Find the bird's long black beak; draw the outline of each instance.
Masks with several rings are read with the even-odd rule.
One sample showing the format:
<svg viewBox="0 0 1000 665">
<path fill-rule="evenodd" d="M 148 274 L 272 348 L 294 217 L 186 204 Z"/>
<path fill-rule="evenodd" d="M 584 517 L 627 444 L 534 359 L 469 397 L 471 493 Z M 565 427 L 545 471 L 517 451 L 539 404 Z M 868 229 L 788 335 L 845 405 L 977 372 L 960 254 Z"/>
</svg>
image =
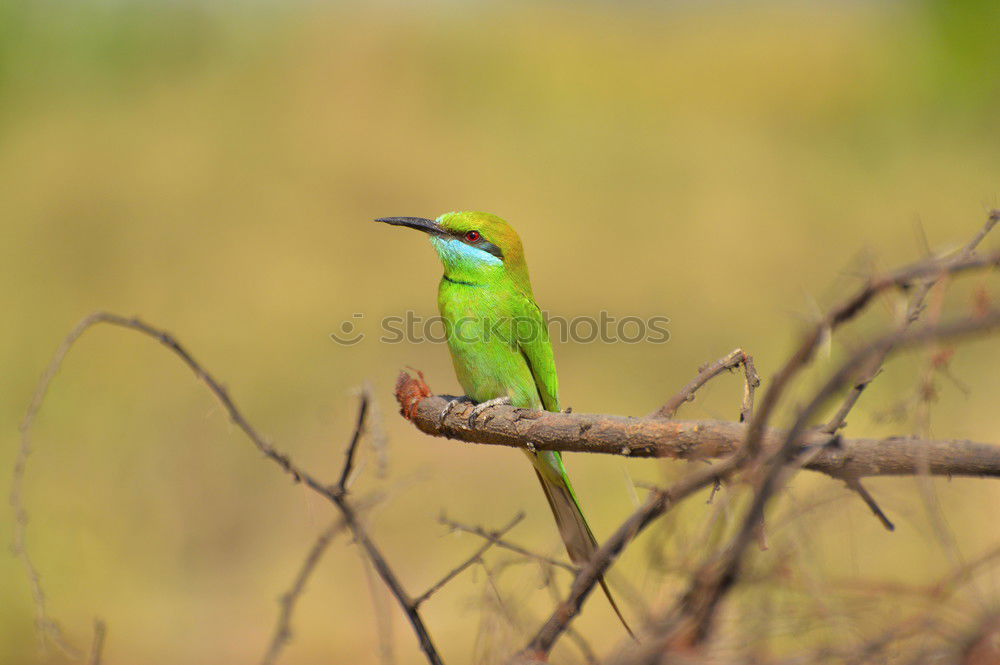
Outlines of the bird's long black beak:
<svg viewBox="0 0 1000 665">
<path fill-rule="evenodd" d="M 445 235 L 446 233 L 442 227 L 434 220 L 417 217 L 386 217 L 376 219 L 373 221 L 387 223 L 393 225 L 402 226 L 422 231 L 434 235 Z"/>
</svg>

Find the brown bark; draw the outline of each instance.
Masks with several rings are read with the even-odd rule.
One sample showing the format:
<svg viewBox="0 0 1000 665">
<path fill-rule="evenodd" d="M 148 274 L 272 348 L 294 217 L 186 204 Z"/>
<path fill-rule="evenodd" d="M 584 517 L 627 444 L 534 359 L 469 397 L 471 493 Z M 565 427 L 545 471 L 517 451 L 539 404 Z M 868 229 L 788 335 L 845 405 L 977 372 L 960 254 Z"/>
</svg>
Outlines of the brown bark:
<svg viewBox="0 0 1000 665">
<path fill-rule="evenodd" d="M 599 414 L 531 412 L 507 406 L 494 407 L 478 418 L 474 428 L 467 421 L 472 404 L 454 409 L 440 425 L 439 418 L 449 399 L 437 395 L 420 399 L 412 412 L 412 422 L 424 433 L 475 443 L 523 448 L 622 455 L 638 457 L 664 457 L 682 459 L 706 459 L 723 457 L 735 451 L 745 439 L 747 426 L 741 423 L 709 420 L 683 421 Z M 924 467 L 933 475 L 964 476 L 1000 476 L 1000 445 L 961 440 L 929 440 L 913 437 L 894 437 L 886 439 L 833 437 L 827 433 L 817 431 L 805 436 L 805 447 L 810 458 L 803 467 L 837 478 L 916 474 Z M 786 435 L 783 430 L 768 428 L 764 436 L 764 446 L 780 445 Z"/>
</svg>

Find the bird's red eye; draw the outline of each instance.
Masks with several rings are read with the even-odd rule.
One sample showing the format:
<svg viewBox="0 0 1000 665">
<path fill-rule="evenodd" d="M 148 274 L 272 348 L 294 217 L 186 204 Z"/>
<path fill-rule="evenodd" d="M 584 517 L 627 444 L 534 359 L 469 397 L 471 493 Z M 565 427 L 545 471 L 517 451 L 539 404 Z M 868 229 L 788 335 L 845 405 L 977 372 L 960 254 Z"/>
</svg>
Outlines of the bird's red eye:
<svg viewBox="0 0 1000 665">
<path fill-rule="evenodd" d="M 466 232 L 465 236 L 465 240 L 469 242 L 474 243 L 478 242 L 482 238 L 481 233 L 475 230 L 471 230 Z"/>
</svg>

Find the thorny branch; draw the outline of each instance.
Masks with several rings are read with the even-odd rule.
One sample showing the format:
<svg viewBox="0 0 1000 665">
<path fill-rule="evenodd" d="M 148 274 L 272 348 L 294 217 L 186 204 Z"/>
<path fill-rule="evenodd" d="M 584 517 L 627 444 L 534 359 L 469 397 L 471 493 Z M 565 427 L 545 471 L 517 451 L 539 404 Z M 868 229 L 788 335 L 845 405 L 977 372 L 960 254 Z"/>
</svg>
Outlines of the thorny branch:
<svg viewBox="0 0 1000 665">
<path fill-rule="evenodd" d="M 729 476 L 739 468 L 742 463 L 741 456 L 735 455 L 719 463 L 686 476 L 666 490 L 654 490 L 640 508 L 632 514 L 594 554 L 589 564 L 580 570 L 574 580 L 567 598 L 553 612 L 545 623 L 533 637 L 521 655 L 529 659 L 544 659 L 560 636 L 565 632 L 573 618 L 577 615 L 584 601 L 620 553 L 651 523 L 670 508 L 691 494 Z"/>
<path fill-rule="evenodd" d="M 501 538 L 505 535 L 524 519 L 525 515 L 523 512 L 517 514 L 507 525 L 493 532 L 484 532 L 487 541 L 469 557 L 446 574 L 439 580 L 433 584 L 422 594 L 411 601 L 414 608 L 418 607 L 453 579 L 473 564 L 481 561 L 484 554 L 495 545 L 499 543 Z"/>
<path fill-rule="evenodd" d="M 1000 266 L 1000 250 L 981 256 L 964 256 L 947 262 L 926 260 L 869 280 L 865 286 L 833 308 L 808 332 L 797 350 L 771 382 L 760 405 L 746 427 L 734 423 L 715 421 L 670 421 L 659 418 L 641 418 L 572 413 L 529 412 L 512 407 L 494 407 L 471 428 L 466 421 L 471 405 L 454 409 L 442 423 L 439 417 L 446 403 L 445 398 L 431 395 L 429 389 L 415 391 L 410 384 L 423 382 L 401 376 L 396 395 L 405 414 L 425 433 L 472 442 L 536 449 L 690 459 L 722 457 L 745 445 L 751 458 L 762 446 L 779 445 L 787 433 L 768 427 L 771 415 L 795 376 L 806 367 L 824 337 L 860 313 L 879 294 L 894 288 L 907 289 L 915 280 Z M 928 440 L 916 438 L 854 439 L 835 437 L 821 430 L 807 434 L 802 445 L 817 451 L 804 467 L 841 479 L 878 475 L 910 475 L 927 467 L 928 473 L 943 475 L 1000 476 L 1000 447 L 992 444 L 950 440 Z M 1000 212 L 993 211 L 991 219 L 1000 217 Z M 689 385 L 701 386 L 707 378 Z M 680 395 L 691 394 L 687 387 Z M 717 365 L 725 365 L 725 357 Z"/>
<path fill-rule="evenodd" d="M 700 468 L 666 489 L 654 489 L 645 502 L 600 546 L 589 563 L 578 569 L 554 559 L 544 561 L 576 572 L 570 590 L 519 655 L 545 659 L 560 635 L 572 630 L 571 623 L 597 582 L 627 546 L 654 520 L 693 493 L 738 473 L 748 473 L 757 487 L 730 545 L 704 563 L 670 611 L 652 624 L 649 638 L 636 648 L 632 662 L 656 662 L 675 649 L 697 647 L 709 637 L 719 605 L 740 579 L 741 566 L 770 500 L 799 468 L 811 469 L 841 480 L 861 496 L 888 528 L 891 524 L 859 480 L 864 476 L 929 474 L 1000 477 L 1000 446 L 984 443 L 901 437 L 882 439 L 846 438 L 838 433 L 860 396 L 889 356 L 901 349 L 1000 328 L 1000 311 L 983 306 L 971 317 L 911 330 L 935 284 L 956 275 L 1000 266 L 1000 250 L 977 256 L 976 247 L 1000 220 L 1000 211 L 992 211 L 985 227 L 955 256 L 928 259 L 870 279 L 859 290 L 829 310 L 804 336 L 800 345 L 770 382 L 756 410 L 753 402 L 759 381 L 751 357 L 738 348 L 709 366 L 649 418 L 627 418 L 609 415 L 532 412 L 509 407 L 494 407 L 471 428 L 466 421 L 468 407 L 454 409 L 444 422 L 438 422 L 446 399 L 432 395 L 423 380 L 401 376 L 396 393 L 404 414 L 426 433 L 473 442 L 545 450 L 583 451 L 636 456 L 693 459 L 723 458 L 721 462 Z M 325 485 L 276 449 L 250 425 L 223 387 L 171 335 L 140 320 L 99 311 L 80 322 L 59 347 L 40 382 L 21 426 L 21 446 L 15 463 L 11 499 L 15 514 L 14 552 L 25 566 L 35 603 L 37 627 L 42 638 L 75 658 L 83 654 L 64 639 L 58 623 L 47 614 L 41 578 L 24 545 L 28 518 L 23 499 L 24 468 L 31 451 L 30 431 L 49 387 L 73 343 L 96 323 L 110 323 L 156 339 L 182 360 L 208 388 L 232 420 L 258 450 L 290 476 L 334 504 L 342 516 L 318 537 L 285 597 L 265 664 L 272 663 L 290 636 L 290 617 L 307 581 L 335 533 L 347 528 L 410 622 L 428 662 L 442 663 L 419 612 L 421 604 L 495 546 L 535 556 L 502 538 L 521 518 L 494 532 L 441 519 L 451 527 L 477 534 L 488 541 L 416 598 L 410 597 L 358 518 L 359 504 L 348 499 L 356 449 L 365 429 L 369 403 L 368 392 L 362 394 L 356 423 L 336 485 Z M 819 347 L 837 328 L 861 314 L 880 294 L 895 290 L 910 293 L 906 314 L 893 331 L 853 353 L 800 410 L 788 431 L 770 425 L 792 382 L 809 365 Z M 746 385 L 739 422 L 669 420 L 711 378 L 742 365 Z M 847 387 L 848 391 L 835 415 L 822 428 L 813 425 L 821 410 Z M 99 662 L 104 640 L 104 623 L 96 624 L 90 661 Z"/>
<path fill-rule="evenodd" d="M 382 553 L 359 521 L 354 505 L 348 500 L 346 484 L 353 465 L 354 454 L 364 428 L 369 396 L 363 392 L 355 430 L 345 455 L 345 462 L 336 485 L 324 484 L 276 449 L 249 423 L 225 389 L 172 335 L 141 320 L 98 311 L 86 317 L 77 325 L 60 346 L 40 381 L 21 427 L 21 447 L 15 465 L 11 501 L 16 515 L 15 551 L 26 567 L 36 603 L 36 622 L 43 640 L 54 642 L 72 655 L 79 654 L 79 650 L 66 643 L 57 622 L 50 618 L 46 611 L 40 576 L 25 547 L 25 535 L 28 516 L 23 504 L 23 481 L 27 460 L 31 451 L 30 430 L 47 392 L 67 353 L 77 339 L 93 326 L 105 323 L 136 331 L 157 340 L 181 359 L 207 387 L 223 406 L 231 420 L 264 455 L 292 477 L 331 502 L 339 509 L 344 523 L 361 546 L 379 576 L 405 613 L 428 661 L 434 665 L 440 665 L 442 661 L 421 616 Z"/>
<path fill-rule="evenodd" d="M 993 211 L 980 231 L 952 258 L 944 259 L 942 271 L 929 277 L 919 284 L 910 298 L 907 307 L 897 328 L 901 333 L 918 320 L 925 307 L 925 301 L 931 290 L 945 278 L 947 266 L 966 260 L 972 257 L 976 249 L 1000 220 L 1000 213 Z M 873 357 L 868 363 L 867 369 L 860 380 L 856 380 L 836 413 L 826 425 L 823 430 L 832 435 L 845 426 L 847 417 L 866 389 L 879 374 L 885 361 L 885 353 Z M 844 480 L 847 487 L 855 491 L 885 527 L 891 531 L 895 528 L 876 501 L 857 476 L 846 476 Z"/>
<path fill-rule="evenodd" d="M 321 532 L 314 542 L 308 553 L 289 590 L 281 596 L 279 617 L 268 649 L 262 660 L 262 665 L 274 665 L 282 649 L 292 637 L 291 620 L 298 600 L 303 592 L 308 581 L 335 536 L 344 530 L 345 525 L 342 519 L 336 519 Z"/>
<path fill-rule="evenodd" d="M 354 465 L 354 459 L 357 447 L 364 432 L 370 400 L 370 394 L 366 388 L 361 394 L 361 396 L 355 428 L 350 442 L 345 453 L 345 460 L 337 486 L 338 490 L 341 494 L 346 494 L 347 490 L 347 484 Z"/>
<path fill-rule="evenodd" d="M 660 457 L 695 460 L 726 457 L 739 449 L 747 434 L 748 426 L 740 423 L 714 420 L 682 421 L 580 413 L 528 412 L 509 406 L 492 407 L 471 429 L 467 423 L 468 407 L 458 406 L 439 426 L 439 416 L 450 398 L 446 396 L 433 395 L 422 399 L 413 413 L 412 423 L 425 433 L 467 442 L 527 449 L 529 444 L 538 450 L 555 450 L 641 457 Z M 849 476 L 911 475 L 919 471 L 922 458 L 927 460 L 930 474 L 951 476 L 1000 476 L 1000 445 L 962 440 L 928 440 L 910 436 L 880 439 L 839 437 L 830 446 L 831 436 L 820 431 L 811 431 L 802 439 L 802 448 L 813 451 L 803 467 L 839 479 Z M 786 435 L 782 429 L 767 428 L 763 435 L 764 447 L 780 445 Z"/>
<path fill-rule="evenodd" d="M 513 552 L 529 559 L 533 559 L 548 565 L 561 568 L 575 574 L 579 569 L 570 563 L 534 552 L 502 538 L 480 526 L 471 526 L 456 521 L 443 514 L 439 517 L 439 522 L 456 531 L 460 531 L 476 535 L 494 544 L 498 547 Z"/>
<path fill-rule="evenodd" d="M 752 357 L 741 349 L 737 348 L 718 360 L 701 368 L 698 375 L 650 417 L 672 419 L 680 407 L 685 403 L 693 400 L 697 391 L 709 381 L 725 371 L 734 369 L 740 366 L 744 368 L 745 387 L 739 422 L 748 422 L 753 412 L 754 394 L 760 383 Z"/>
<path fill-rule="evenodd" d="M 707 637 L 717 608 L 722 599 L 735 584 L 744 554 L 767 503 L 780 486 L 785 467 L 795 458 L 808 425 L 821 407 L 874 359 L 881 361 L 897 350 L 931 341 L 993 330 L 1000 326 L 1000 312 L 988 311 L 956 322 L 909 331 L 904 327 L 877 340 L 854 354 L 827 382 L 799 414 L 781 446 L 765 463 L 763 478 L 738 532 L 720 561 L 709 561 L 693 579 L 690 587 L 673 610 L 676 617 L 652 644 L 643 647 L 644 652 L 650 655 L 678 640 L 683 644 L 699 643 Z M 764 406 L 751 423 L 745 449 L 748 461 L 756 458 L 768 414 L 793 376 L 808 363 L 825 329 L 830 329 L 856 315 L 876 291 L 869 286 L 831 310 L 808 336 L 765 393 Z M 977 261 L 968 256 L 969 252 L 963 252 L 963 258 L 938 266 L 938 273 L 949 273 L 966 268 Z M 892 280 L 882 280 L 879 284 L 902 283 L 903 277 L 926 269 L 911 269 L 896 272 Z M 921 462 L 915 470 L 924 471 L 927 467 Z M 758 438 L 757 446 L 752 445 L 755 434 Z M 999 216 L 994 211 L 991 222 Z M 642 657 L 636 662 L 647 662 Z"/>
<path fill-rule="evenodd" d="M 928 294 L 938 284 L 947 273 L 948 266 L 967 260 L 972 257 L 976 248 L 1000 220 L 1000 211 L 994 211 L 980 230 L 954 258 L 943 260 L 941 272 L 932 274 L 917 286 L 910 300 L 897 330 L 903 331 L 918 320 L 924 309 L 924 304 Z M 853 386 L 837 412 L 824 428 L 826 432 L 833 434 L 845 425 L 847 417 L 859 399 L 862 393 L 878 375 L 885 360 L 885 355 L 872 358 L 869 368 L 864 377 Z"/>
<path fill-rule="evenodd" d="M 911 440 L 901 449 L 893 449 L 897 438 L 882 441 L 846 440 L 827 431 L 807 431 L 808 425 L 822 407 L 859 372 L 881 362 L 895 350 L 936 340 L 1000 328 L 1000 312 L 989 311 L 949 324 L 908 331 L 907 326 L 881 338 L 852 356 L 799 414 L 793 427 L 787 432 L 769 428 L 769 421 L 794 378 L 809 364 L 820 344 L 839 326 L 859 315 L 878 294 L 893 289 L 909 289 L 914 281 L 932 279 L 1000 265 L 1000 251 L 979 257 L 973 255 L 976 239 L 957 257 L 949 261 L 927 260 L 871 279 L 857 292 L 834 307 L 806 334 L 801 344 L 770 383 L 758 412 L 751 413 L 748 426 L 714 422 L 679 423 L 611 416 L 526 412 L 522 409 L 493 409 L 478 428 L 462 427 L 463 414 L 455 413 L 443 423 L 429 417 L 440 413 L 443 405 L 424 384 L 415 391 L 402 376 L 396 386 L 402 410 L 424 432 L 478 442 L 537 449 L 574 450 L 648 456 L 707 457 L 730 455 L 723 463 L 680 481 L 690 492 L 752 465 L 761 481 L 738 533 L 719 561 L 708 561 L 677 604 L 668 629 L 655 642 L 662 647 L 676 641 L 694 645 L 707 638 L 717 606 L 737 580 L 742 559 L 763 518 L 765 506 L 781 485 L 786 467 L 803 453 L 802 465 L 848 481 L 857 490 L 857 479 L 865 475 L 926 472 L 953 475 L 1000 475 L 1000 445 Z M 639 531 L 667 509 L 669 493 L 654 493 L 595 554 L 590 564 L 578 573 L 567 600 L 560 605 L 521 655 L 530 658 L 544 658 L 577 612 L 598 578 Z M 654 416 L 670 416 L 706 382 L 739 360 L 736 351 L 705 369 Z M 889 525 L 874 500 L 868 494 L 869 506 Z M 993 211 L 981 239 L 1000 215 Z"/>
<path fill-rule="evenodd" d="M 945 272 L 954 275 L 975 270 L 1000 266 L 1000 250 L 984 256 L 968 258 L 945 265 L 935 260 L 923 261 L 871 279 L 853 295 L 831 309 L 807 334 L 798 348 L 770 383 L 759 409 L 751 420 L 744 443 L 752 457 L 757 455 L 772 415 L 792 380 L 808 365 L 821 342 L 837 328 L 858 315 L 878 295 L 891 289 L 908 288 L 916 280 Z M 1000 214 L 994 211 L 990 217 Z"/>
<path fill-rule="evenodd" d="M 93 631 L 93 637 L 88 661 L 89 665 L 100 665 L 102 659 L 104 644 L 106 636 L 106 625 L 104 621 L 100 619 L 95 619 Z"/>
<path fill-rule="evenodd" d="M 852 355 L 815 395 L 808 405 L 800 411 L 792 427 L 785 435 L 783 444 L 764 461 L 763 477 L 737 534 L 719 561 L 710 560 L 693 576 L 691 585 L 672 611 L 674 617 L 652 642 L 642 647 L 644 654 L 635 662 L 646 662 L 656 651 L 674 644 L 698 644 L 708 636 L 717 609 L 722 599 L 736 583 L 744 554 L 763 515 L 765 506 L 781 485 L 786 466 L 797 456 L 808 425 L 821 407 L 875 359 L 883 360 L 890 354 L 903 348 L 937 340 L 994 330 L 1000 326 L 1000 311 L 987 311 L 956 322 L 909 331 L 904 327 L 879 339 Z M 750 423 L 744 451 L 749 463 L 757 457 L 767 418 L 788 383 L 809 361 L 824 332 L 856 315 L 871 299 L 876 290 L 869 286 L 831 310 L 806 338 L 769 387 L 761 410 Z M 937 274 L 966 269 L 978 261 L 967 257 L 938 266 Z M 910 269 L 896 272 L 891 280 L 883 279 L 878 284 L 906 284 L 915 272 L 926 272 L 926 268 Z M 926 464 L 920 459 L 914 471 L 926 471 Z M 753 445 L 753 436 L 757 436 L 757 445 Z M 987 262 L 978 266 L 997 264 Z"/>
<path fill-rule="evenodd" d="M 822 406 L 850 381 L 853 376 L 873 357 L 939 339 L 948 339 L 1000 329 L 1000 310 L 982 316 L 914 331 L 895 332 L 880 338 L 851 356 L 815 395 L 808 405 L 802 409 L 780 448 L 771 454 L 765 463 L 762 481 L 736 535 L 720 561 L 710 561 L 693 578 L 692 584 L 674 609 L 679 617 L 663 639 L 669 641 L 678 639 L 683 643 L 699 643 L 708 636 L 715 613 L 722 599 L 737 581 L 744 554 L 764 513 L 767 504 L 787 478 L 786 467 L 797 454 L 800 438 L 804 433 L 808 424 Z"/>
</svg>

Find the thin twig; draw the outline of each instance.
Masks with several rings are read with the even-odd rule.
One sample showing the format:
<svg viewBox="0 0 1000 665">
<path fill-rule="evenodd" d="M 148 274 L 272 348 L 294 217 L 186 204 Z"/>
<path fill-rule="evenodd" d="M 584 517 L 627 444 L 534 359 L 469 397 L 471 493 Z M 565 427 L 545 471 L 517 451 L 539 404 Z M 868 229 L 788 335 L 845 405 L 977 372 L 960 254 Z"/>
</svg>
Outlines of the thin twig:
<svg viewBox="0 0 1000 665">
<path fill-rule="evenodd" d="M 388 602 L 384 595 L 384 589 L 379 585 L 369 560 L 362 555 L 360 555 L 361 563 L 363 567 L 372 605 L 376 628 L 376 636 L 378 641 L 380 661 L 381 665 L 392 665 L 395 661 L 393 633 L 393 618 L 387 607 Z"/>
<path fill-rule="evenodd" d="M 935 582 L 925 584 L 913 585 L 896 582 L 889 582 L 871 579 L 841 579 L 829 581 L 829 585 L 840 591 L 881 596 L 896 595 L 923 596 L 937 604 L 955 594 L 963 586 L 988 566 L 1000 560 L 1000 545 L 989 550 L 970 561 L 955 567 Z"/>
<path fill-rule="evenodd" d="M 845 583 L 833 583 L 840 589 L 850 592 L 859 592 L 883 597 L 887 594 L 905 594 L 925 597 L 929 602 L 928 608 L 914 615 L 910 616 L 849 652 L 842 654 L 847 663 L 857 663 L 872 662 L 867 658 L 890 646 L 894 640 L 898 640 L 908 634 L 914 634 L 925 631 L 933 624 L 932 612 L 940 609 L 941 605 L 962 588 L 963 584 L 973 577 L 983 567 L 1000 557 L 1000 548 L 994 548 L 972 561 L 955 569 L 933 584 L 915 587 L 868 580 L 851 580 Z M 808 663 L 817 662 L 814 658 L 807 658 L 804 662 Z"/>
<path fill-rule="evenodd" d="M 736 583 L 747 546 L 753 540 L 756 528 L 763 516 L 766 505 L 782 484 L 786 465 L 793 460 L 799 449 L 798 444 L 810 421 L 825 403 L 841 389 L 872 358 L 880 354 L 891 354 L 902 349 L 927 343 L 931 341 L 993 331 L 1000 327 L 1000 311 L 993 311 L 984 315 L 912 331 L 894 332 L 878 339 L 854 354 L 815 394 L 811 401 L 799 413 L 782 446 L 767 459 L 761 483 L 735 537 L 719 562 L 711 561 L 693 578 L 693 582 L 675 609 L 677 619 L 668 623 L 671 627 L 656 643 L 663 647 L 676 639 L 682 644 L 699 643 L 705 640 L 711 629 L 716 611 L 722 599 Z"/>
<path fill-rule="evenodd" d="M 745 444 L 753 457 L 757 455 L 772 414 L 792 381 L 808 364 L 821 344 L 834 330 L 859 314 L 881 293 L 896 288 L 908 288 L 914 281 L 944 272 L 955 275 L 976 270 L 1000 266 L 1000 250 L 987 255 L 972 257 L 950 263 L 946 266 L 935 260 L 925 260 L 891 272 L 883 276 L 869 279 L 863 287 L 831 309 L 807 334 L 797 349 L 770 383 L 759 407 L 750 422 Z M 992 211 L 990 218 L 996 216 L 998 211 Z"/>
<path fill-rule="evenodd" d="M 643 505 L 631 515 L 593 555 L 589 563 L 577 573 L 567 597 L 553 612 L 545 623 L 533 637 L 521 655 L 530 658 L 545 658 L 556 641 L 578 613 L 584 601 L 623 549 L 630 543 L 654 520 L 686 497 L 711 484 L 717 479 L 724 478 L 736 471 L 744 463 L 744 455 L 737 454 L 717 464 L 699 470 L 686 476 L 667 489 L 652 492 Z"/>
<path fill-rule="evenodd" d="M 899 326 L 899 330 L 904 330 L 917 321 L 923 311 L 926 298 L 931 289 L 938 284 L 946 272 L 947 267 L 969 259 L 982 241 L 1000 220 L 1000 211 L 992 211 L 986 223 L 970 241 L 955 256 L 942 261 L 942 271 L 921 282 L 910 299 L 907 309 Z M 871 368 L 860 381 L 856 382 L 836 413 L 823 429 L 832 435 L 844 425 L 847 417 L 864 391 L 881 371 L 885 358 L 876 357 L 871 362 Z"/>
<path fill-rule="evenodd" d="M 471 556 L 455 567 L 427 589 L 424 593 L 412 600 L 412 604 L 415 608 L 419 606 L 467 568 L 481 560 L 483 555 L 491 548 L 499 542 L 500 538 L 511 530 L 525 518 L 524 512 L 519 512 L 508 524 L 495 531 L 486 533 L 487 542 L 483 545 Z"/>
<path fill-rule="evenodd" d="M 476 637 L 476 652 L 481 655 L 474 662 L 494 663 L 499 662 L 494 653 L 502 648 L 505 652 L 513 634 L 521 632 L 521 627 L 511 605 L 500 592 L 496 572 L 488 566 L 485 559 L 480 559 L 479 564 L 486 579 L 486 584 L 483 589 L 481 605 L 484 609 L 494 608 L 492 612 L 483 611 Z M 507 635 L 498 635 L 502 630 Z"/>
<path fill-rule="evenodd" d="M 332 494 L 332 500 L 340 510 L 346 523 L 357 542 L 361 545 L 379 576 L 388 588 L 406 615 L 418 639 L 421 648 L 431 665 L 442 665 L 442 661 L 421 617 L 418 608 L 412 605 L 412 601 L 402 586 L 394 572 L 390 567 L 382 553 L 376 546 L 361 523 L 352 504 L 348 501 L 346 492 L 337 492 Z M 348 455 L 345 460 L 345 468 L 352 456 Z M 346 478 L 346 474 L 342 472 L 341 478 Z M 359 429 L 363 426 L 359 418 Z"/>
<path fill-rule="evenodd" d="M 36 417 L 45 399 L 50 385 L 70 348 L 88 328 L 101 320 L 104 314 L 96 313 L 81 320 L 60 344 L 37 385 L 25 415 L 20 425 L 20 445 L 13 470 L 10 500 L 15 516 L 13 551 L 25 567 L 34 602 L 36 627 L 43 649 L 51 642 L 70 658 L 77 659 L 82 657 L 82 652 L 66 640 L 59 622 L 48 616 L 46 598 L 40 573 L 29 554 L 26 539 L 29 517 L 23 498 L 24 479 L 28 460 L 32 452 L 31 430 Z"/>
<path fill-rule="evenodd" d="M 361 390 L 360 401 L 355 428 L 350 442 L 345 452 L 345 460 L 337 487 L 341 493 L 346 493 L 348 480 L 353 469 L 355 453 L 364 430 L 370 400 L 370 396 L 367 386 Z"/>
<path fill-rule="evenodd" d="M 743 358 L 744 377 L 745 379 L 743 400 L 741 405 L 740 422 L 743 423 L 749 422 L 753 415 L 755 395 L 756 390 L 760 385 L 760 379 L 757 373 L 753 358 L 751 355 L 744 353 Z"/>
<path fill-rule="evenodd" d="M 741 349 L 737 348 L 716 361 L 701 368 L 697 376 L 669 400 L 657 411 L 650 416 L 657 418 L 671 419 L 683 404 L 693 400 L 697 391 L 709 381 L 723 372 L 740 366 L 744 366 L 745 389 L 739 422 L 746 422 L 752 413 L 754 392 L 761 382 L 756 372 L 752 357 Z"/>
<path fill-rule="evenodd" d="M 338 518 L 332 522 L 319 534 L 307 554 L 290 588 L 279 599 L 280 609 L 278 620 L 267 652 L 261 661 L 262 665 L 274 665 L 282 649 L 291 640 L 291 621 L 297 602 L 304 590 L 307 582 L 318 564 L 329 545 L 337 534 L 344 530 L 346 526 L 342 519 Z"/>
<path fill-rule="evenodd" d="M 888 531 L 895 531 L 895 526 L 883 511 L 869 491 L 863 485 L 859 479 L 854 477 L 849 477 L 844 479 L 847 487 L 856 492 L 859 496 L 866 504 L 875 516 Z"/>
<path fill-rule="evenodd" d="M 92 643 L 88 661 L 88 665 L 100 665 L 102 659 L 104 646 L 106 635 L 106 623 L 101 619 L 97 618 L 94 622 Z"/>
<path fill-rule="evenodd" d="M 265 456 L 293 478 L 333 503 L 341 512 L 345 523 L 365 552 L 379 576 L 405 612 L 427 660 L 434 665 L 440 665 L 442 661 L 418 611 L 409 606 L 410 599 L 384 556 L 359 521 L 354 507 L 347 499 L 347 491 L 339 485 L 326 485 L 292 462 L 289 456 L 278 451 L 254 428 L 238 409 L 226 390 L 172 335 L 137 318 L 129 318 L 106 312 L 97 312 L 88 316 L 77 325 L 60 346 L 38 386 L 21 428 L 21 448 L 15 466 L 11 502 L 14 507 L 18 525 L 15 529 L 15 551 L 25 564 L 33 589 L 36 607 L 36 621 L 42 634 L 57 644 L 64 645 L 59 628 L 46 614 L 41 580 L 24 547 L 25 528 L 27 521 L 21 494 L 26 461 L 30 453 L 30 428 L 52 380 L 58 371 L 68 350 L 83 333 L 99 323 L 106 323 L 136 331 L 159 341 L 183 361 L 207 387 L 223 406 L 230 419 Z M 353 458 L 353 453 L 345 455 L 345 465 L 339 477 L 346 481 Z M 355 434 L 361 431 L 366 402 L 363 398 Z M 348 453 L 357 443 L 348 446 Z"/>
<path fill-rule="evenodd" d="M 524 547 L 498 537 L 494 537 L 493 533 L 486 531 L 482 526 L 471 526 L 456 521 L 443 514 L 439 516 L 439 522 L 452 529 L 476 535 L 489 541 L 499 547 L 516 553 L 523 556 L 546 564 L 564 569 L 574 574 L 578 572 L 579 568 L 565 561 L 534 552 Z"/>
<path fill-rule="evenodd" d="M 996 225 L 1000 220 L 1000 211 L 992 211 L 986 222 L 972 239 L 953 257 L 942 260 L 942 271 L 924 280 L 917 288 L 909 300 L 906 310 L 897 330 L 904 331 L 918 320 L 924 309 L 927 296 L 946 274 L 944 268 L 972 257 L 977 247 Z M 835 414 L 823 429 L 826 433 L 833 434 L 845 426 L 847 417 L 871 382 L 881 373 L 885 360 L 884 356 L 875 356 L 869 363 L 868 368 L 860 380 L 856 381 Z M 894 531 L 894 526 L 874 498 L 857 477 L 850 477 L 846 479 L 848 487 L 857 493 L 887 530 Z M 933 372 L 928 372 L 925 376 L 925 385 L 933 381 Z"/>
<path fill-rule="evenodd" d="M 586 662 L 590 665 L 598 665 L 600 661 L 590 644 L 582 634 L 570 625 L 565 632 L 566 636 L 575 644 Z M 557 604 L 562 601 L 562 595 L 557 585 L 554 566 L 542 562 L 538 562 L 542 573 L 544 586 L 548 589 L 552 602 Z"/>
</svg>

